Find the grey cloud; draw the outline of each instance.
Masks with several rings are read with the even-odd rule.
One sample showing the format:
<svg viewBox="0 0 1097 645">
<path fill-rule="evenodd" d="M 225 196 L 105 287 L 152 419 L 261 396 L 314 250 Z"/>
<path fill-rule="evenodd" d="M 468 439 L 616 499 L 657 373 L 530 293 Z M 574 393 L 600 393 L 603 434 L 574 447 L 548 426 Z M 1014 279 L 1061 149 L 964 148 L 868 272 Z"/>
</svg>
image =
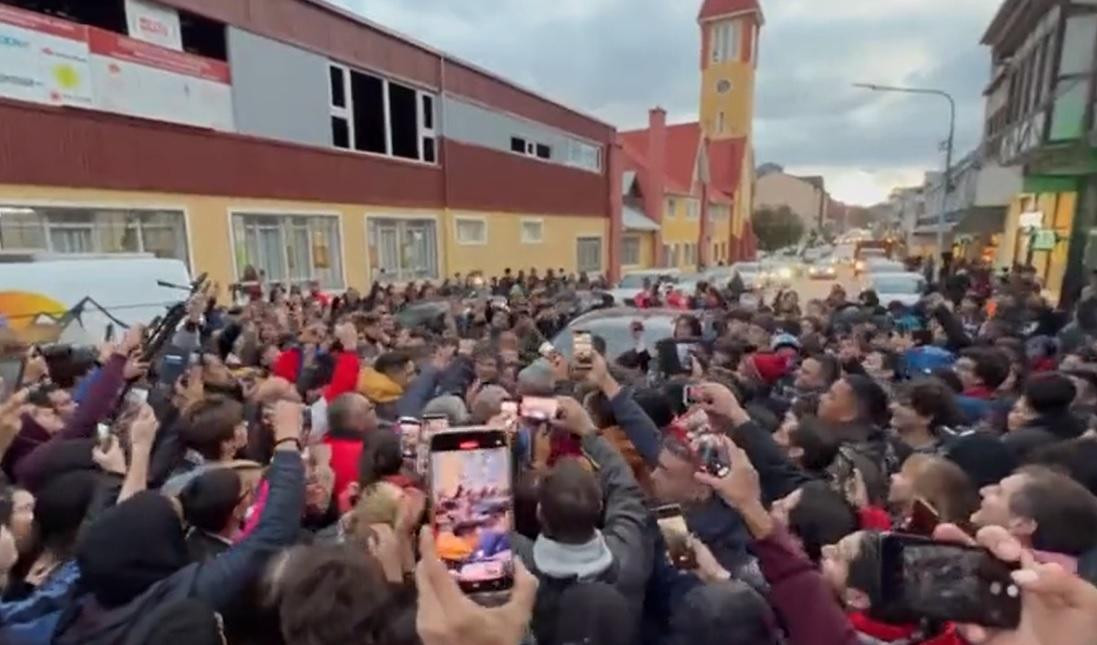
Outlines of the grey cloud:
<svg viewBox="0 0 1097 645">
<path fill-rule="evenodd" d="M 886 96 L 850 87 L 853 81 L 936 86 L 953 92 L 959 104 L 957 150 L 961 155 L 977 143 L 982 126 L 982 93 L 989 67 L 987 52 L 977 43 L 994 10 L 985 3 L 962 4 L 949 13 L 920 12 L 871 18 L 783 17 L 774 12 L 763 30 L 756 108 L 756 158 L 796 166 L 842 167 L 872 171 L 917 166 L 936 169 L 943 161 L 937 145 L 946 135 L 946 106 L 931 97 Z M 548 6 L 523 0 L 415 0 L 342 0 L 345 5 L 415 38 L 452 53 L 624 129 L 644 125 L 648 108 L 661 104 L 674 120 L 695 119 L 699 89 L 699 32 L 694 18 L 700 0 L 558 0 Z M 912 51 L 920 61 L 903 60 Z M 866 77 L 864 70 L 876 70 L 874 77 Z"/>
</svg>

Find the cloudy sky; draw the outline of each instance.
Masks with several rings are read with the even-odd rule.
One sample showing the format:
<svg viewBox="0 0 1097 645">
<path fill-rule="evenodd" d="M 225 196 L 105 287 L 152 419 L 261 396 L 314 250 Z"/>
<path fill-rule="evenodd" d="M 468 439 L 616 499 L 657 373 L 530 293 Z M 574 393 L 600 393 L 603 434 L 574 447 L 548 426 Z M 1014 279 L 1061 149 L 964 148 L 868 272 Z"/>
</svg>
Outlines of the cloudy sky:
<svg viewBox="0 0 1097 645">
<path fill-rule="evenodd" d="M 962 156 L 977 144 L 982 125 L 982 90 L 989 76 L 989 53 L 977 43 L 1002 0 L 762 0 L 767 19 L 762 36 L 755 119 L 756 160 L 777 162 L 796 174 L 822 174 L 836 199 L 868 205 L 884 198 L 893 186 L 920 182 L 923 171 L 944 166 L 940 146 L 947 134 L 947 104 L 933 97 L 873 93 L 851 87 L 854 81 L 941 88 L 952 92 L 959 104 L 957 154 Z M 662 104 L 675 122 L 696 119 L 699 90 L 699 33 L 695 19 L 701 0 L 334 0 L 371 19 L 468 60 L 626 130 L 645 125 L 648 107 Z"/>
</svg>

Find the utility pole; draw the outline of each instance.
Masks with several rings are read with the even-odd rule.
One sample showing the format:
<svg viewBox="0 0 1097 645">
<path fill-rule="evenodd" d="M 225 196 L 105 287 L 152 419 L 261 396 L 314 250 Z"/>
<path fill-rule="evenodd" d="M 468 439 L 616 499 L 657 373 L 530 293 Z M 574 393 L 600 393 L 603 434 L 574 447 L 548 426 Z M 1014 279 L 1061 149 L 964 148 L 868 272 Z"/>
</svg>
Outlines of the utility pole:
<svg viewBox="0 0 1097 645">
<path fill-rule="evenodd" d="M 951 167 L 953 162 L 955 135 L 956 105 L 953 96 L 946 91 L 930 88 L 919 88 L 901 87 L 862 83 L 853 83 L 855 87 L 878 92 L 891 92 L 932 95 L 943 97 L 949 102 L 949 130 L 948 134 L 943 189 L 937 227 L 937 242 L 938 254 L 943 255 L 944 234 L 948 196 L 952 189 Z"/>
</svg>

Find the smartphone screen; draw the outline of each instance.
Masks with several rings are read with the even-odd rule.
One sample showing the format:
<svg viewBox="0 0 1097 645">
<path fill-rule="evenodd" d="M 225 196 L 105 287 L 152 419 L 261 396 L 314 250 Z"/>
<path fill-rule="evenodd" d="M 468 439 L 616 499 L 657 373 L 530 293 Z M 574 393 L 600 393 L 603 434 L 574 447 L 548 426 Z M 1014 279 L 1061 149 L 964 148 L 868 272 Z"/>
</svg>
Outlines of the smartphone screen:
<svg viewBox="0 0 1097 645">
<path fill-rule="evenodd" d="M 421 440 L 422 424 L 419 420 L 414 418 L 405 417 L 399 419 L 398 424 L 401 442 L 401 447 L 402 453 L 405 458 L 414 459 L 417 457 L 419 444 Z"/>
<path fill-rule="evenodd" d="M 673 504 L 655 508 L 653 512 L 657 520 L 658 526 L 666 543 L 669 557 L 676 568 L 684 570 L 695 570 L 697 566 L 696 555 L 689 543 L 689 531 L 680 506 Z"/>
<path fill-rule="evenodd" d="M 1000 561 L 983 548 L 936 542 L 927 538 L 893 533 L 884 535 L 881 546 L 881 581 L 886 615 L 893 619 L 914 621 L 926 618 L 933 620 L 980 624 L 986 627 L 1012 629 L 1019 625 L 1021 609 L 1020 590 L 1012 580 L 1011 573 L 1018 565 Z"/>
<path fill-rule="evenodd" d="M 577 330 L 573 332 L 573 357 L 576 365 L 581 368 L 589 368 L 593 362 L 593 344 L 590 332 Z"/>
<path fill-rule="evenodd" d="M 542 422 L 548 421 L 555 418 L 558 410 L 558 402 L 555 398 L 543 397 L 530 397 L 529 396 L 521 398 L 520 409 L 520 414 L 523 419 Z"/>
<path fill-rule="evenodd" d="M 503 430 L 480 428 L 439 434 L 432 437 L 430 457 L 431 507 L 438 554 L 465 593 L 506 590 L 513 585 L 514 558 L 509 536 L 513 526 L 513 494 L 510 450 Z"/>
<path fill-rule="evenodd" d="M 928 537 L 932 536 L 934 530 L 940 522 L 940 517 L 936 510 L 927 502 L 921 498 L 917 498 L 913 501 L 911 516 L 905 528 L 907 533 Z"/>
<path fill-rule="evenodd" d="M 675 345 L 679 364 L 682 370 L 687 371 L 692 371 L 692 366 L 693 360 L 692 351 L 695 345 L 690 343 L 679 343 Z"/>
</svg>

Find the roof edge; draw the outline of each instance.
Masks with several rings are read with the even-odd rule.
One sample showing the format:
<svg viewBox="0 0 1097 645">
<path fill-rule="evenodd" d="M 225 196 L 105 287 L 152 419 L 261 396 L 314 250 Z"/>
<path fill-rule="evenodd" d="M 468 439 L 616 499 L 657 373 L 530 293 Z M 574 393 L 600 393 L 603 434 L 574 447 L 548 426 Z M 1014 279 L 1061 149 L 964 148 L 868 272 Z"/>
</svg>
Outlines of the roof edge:
<svg viewBox="0 0 1097 645">
<path fill-rule="evenodd" d="M 765 22 L 764 13 L 761 8 L 752 8 L 750 9 L 739 10 L 720 14 L 716 14 L 709 16 L 698 16 L 698 23 L 703 24 L 720 20 L 737 17 L 749 14 L 758 14 L 759 24 L 764 26 Z"/>
</svg>

